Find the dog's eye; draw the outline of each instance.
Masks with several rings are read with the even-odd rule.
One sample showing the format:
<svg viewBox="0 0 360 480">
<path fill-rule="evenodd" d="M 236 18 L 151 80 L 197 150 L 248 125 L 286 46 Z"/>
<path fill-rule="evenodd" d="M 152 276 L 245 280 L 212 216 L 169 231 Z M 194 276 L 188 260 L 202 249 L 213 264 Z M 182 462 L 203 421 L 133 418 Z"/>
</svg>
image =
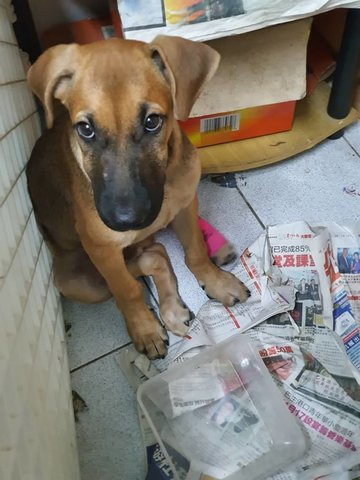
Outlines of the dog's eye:
<svg viewBox="0 0 360 480">
<path fill-rule="evenodd" d="M 163 120 L 161 116 L 156 114 L 151 114 L 146 117 L 145 122 L 145 130 L 150 133 L 155 133 L 159 131 L 162 126 L 163 122 Z"/>
<path fill-rule="evenodd" d="M 87 140 L 93 140 L 95 136 L 95 132 L 93 126 L 86 122 L 78 122 L 75 127 L 78 134 L 82 139 Z"/>
</svg>

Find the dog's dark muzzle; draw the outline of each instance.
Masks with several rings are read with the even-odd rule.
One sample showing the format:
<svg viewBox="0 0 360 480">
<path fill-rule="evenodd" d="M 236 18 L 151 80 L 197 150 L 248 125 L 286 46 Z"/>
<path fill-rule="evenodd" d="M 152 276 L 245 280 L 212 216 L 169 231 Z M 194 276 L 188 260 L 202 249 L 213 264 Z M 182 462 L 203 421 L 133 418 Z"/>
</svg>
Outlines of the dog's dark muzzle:
<svg viewBox="0 0 360 480">
<path fill-rule="evenodd" d="M 105 183 L 102 188 L 94 191 L 95 203 L 98 213 L 103 222 L 111 229 L 116 231 L 123 232 L 131 230 L 139 230 L 151 225 L 158 215 L 162 206 L 163 196 L 163 184 L 158 184 L 157 188 L 151 187 L 138 183 L 131 189 L 122 187 L 115 190 L 113 185 L 108 185 Z"/>
</svg>

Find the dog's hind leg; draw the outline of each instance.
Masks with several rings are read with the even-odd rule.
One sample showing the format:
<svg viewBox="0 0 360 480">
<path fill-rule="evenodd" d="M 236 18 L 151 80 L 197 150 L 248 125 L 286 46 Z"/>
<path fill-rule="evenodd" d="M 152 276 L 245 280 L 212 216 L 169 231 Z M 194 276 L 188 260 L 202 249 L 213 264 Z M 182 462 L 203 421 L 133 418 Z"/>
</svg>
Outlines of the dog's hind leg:
<svg viewBox="0 0 360 480">
<path fill-rule="evenodd" d="M 164 247 L 161 244 L 155 243 L 144 249 L 138 256 L 133 258 L 126 263 L 129 271 L 134 277 L 145 276 L 150 276 L 153 278 L 159 297 L 160 310 L 161 318 L 167 330 L 177 335 L 182 336 L 186 334 L 190 323 L 193 318 L 192 312 L 185 306 L 178 293 L 177 280 L 172 268 L 170 260 Z"/>
<path fill-rule="evenodd" d="M 58 251 L 54 252 L 54 284 L 63 296 L 72 300 L 87 303 L 97 303 L 109 299 L 112 295 L 107 286 L 106 282 L 91 262 L 85 251 L 80 246 L 79 249 L 72 251 Z"/>
</svg>

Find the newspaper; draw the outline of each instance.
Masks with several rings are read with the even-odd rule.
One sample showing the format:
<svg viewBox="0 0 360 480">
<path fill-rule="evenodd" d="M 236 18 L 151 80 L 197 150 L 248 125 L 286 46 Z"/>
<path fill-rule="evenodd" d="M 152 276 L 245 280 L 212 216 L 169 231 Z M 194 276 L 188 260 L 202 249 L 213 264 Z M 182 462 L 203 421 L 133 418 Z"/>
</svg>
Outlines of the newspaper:
<svg viewBox="0 0 360 480">
<path fill-rule="evenodd" d="M 334 223 L 326 225 L 331 233 L 333 253 L 335 258 L 340 275 L 339 286 L 335 291 L 333 296 L 334 306 L 334 317 L 335 327 L 334 329 L 343 340 L 348 355 L 354 365 L 360 370 L 360 223 L 344 226 L 340 226 Z"/>
<path fill-rule="evenodd" d="M 310 16 L 339 7 L 360 8 L 360 2 L 356 0 L 308 0 L 300 2 L 296 0 L 245 0 L 118 0 L 118 8 L 122 23 L 123 31 L 126 38 L 147 41 L 151 41 L 155 36 L 160 34 L 175 35 L 194 40 L 203 41 L 230 35 L 234 35 L 266 27 L 272 25 L 291 21 Z"/>
<path fill-rule="evenodd" d="M 167 356 L 163 359 L 153 362 L 160 371 L 166 370 L 171 363 L 175 362 L 179 363 L 199 352 L 194 350 L 217 343 L 240 331 L 244 332 L 274 315 L 294 309 L 296 292 L 293 284 L 286 275 L 283 275 L 278 267 L 272 264 L 272 259 L 268 252 L 268 240 L 265 234 L 243 253 L 238 264 L 231 272 L 244 283 L 251 292 L 251 296 L 246 303 L 239 303 L 231 307 L 226 307 L 219 303 L 210 300 L 202 306 L 184 339 L 178 337 L 170 333 L 169 337 L 170 343 Z"/>
<path fill-rule="evenodd" d="M 310 227 L 305 221 L 270 227 L 244 252 L 234 273 L 248 286 L 252 293 L 251 301 L 228 309 L 213 301 L 206 302 L 200 310 L 185 339 L 172 336 L 167 359 L 151 362 L 131 349 L 122 353 L 121 366 L 128 365 L 128 379 L 138 377 L 142 381 L 166 369 L 171 363 L 184 361 L 203 349 L 239 332 L 249 335 L 257 345 L 260 354 L 282 393 L 290 412 L 297 417 L 308 439 L 310 447 L 303 459 L 268 480 L 314 480 L 318 478 L 355 479 L 360 469 L 360 414 L 359 360 L 360 356 L 359 325 L 360 285 L 358 253 L 360 249 L 360 225 L 342 227 L 333 223 Z M 172 386 L 172 394 L 177 403 L 176 409 L 169 414 L 179 418 L 178 434 L 186 427 L 186 413 L 196 398 L 195 384 L 200 385 L 201 399 L 199 419 L 227 394 L 233 395 L 238 384 L 228 365 L 215 364 L 208 366 L 203 378 L 199 375 Z M 148 449 L 149 469 L 147 480 L 158 478 L 173 478 L 171 472 L 166 476 L 158 476 L 169 468 L 153 437 L 148 436 L 145 443 Z M 217 455 L 226 455 L 231 451 L 233 439 L 228 442 L 206 431 L 207 454 L 217 448 Z M 172 451 L 178 465 L 183 465 L 182 478 L 189 480 L 194 478 L 185 451 Z M 225 384 L 209 380 L 217 371 L 227 369 L 229 381 Z M 231 455 L 228 465 L 222 463 L 223 475 L 233 471 L 233 461 L 240 461 Z M 218 478 L 220 473 L 213 464 L 213 469 L 203 471 Z M 256 452 L 264 452 L 267 445 L 261 443 L 255 445 Z M 256 434 L 256 427 L 251 427 L 246 435 Z M 257 427 L 266 439 L 259 421 Z M 252 451 L 248 459 L 257 458 Z M 142 423 L 144 431 L 150 430 Z M 194 436 L 194 444 L 200 440 Z M 171 438 L 168 443 L 171 450 Z"/>
<path fill-rule="evenodd" d="M 360 388 L 354 378 L 349 386 L 349 394 L 330 373 L 318 359 L 328 355 L 323 349 L 313 348 L 319 353 L 317 358 L 307 350 L 303 346 L 313 347 L 317 342 L 308 341 L 309 330 L 305 337 L 299 337 L 291 331 L 291 326 L 287 327 L 283 326 L 282 331 L 283 337 L 266 334 L 266 326 L 260 328 L 247 332 L 257 344 L 260 354 L 282 393 L 289 410 L 294 415 L 300 420 L 310 445 L 308 452 L 300 461 L 287 468 L 287 471 L 271 477 L 271 480 L 282 480 L 313 479 L 317 477 L 319 470 L 324 475 L 334 472 L 342 472 L 359 463 L 360 434 L 360 402 L 351 398 L 350 393 L 360 400 Z M 331 345 L 331 337 L 327 339 L 327 344 Z"/>
</svg>

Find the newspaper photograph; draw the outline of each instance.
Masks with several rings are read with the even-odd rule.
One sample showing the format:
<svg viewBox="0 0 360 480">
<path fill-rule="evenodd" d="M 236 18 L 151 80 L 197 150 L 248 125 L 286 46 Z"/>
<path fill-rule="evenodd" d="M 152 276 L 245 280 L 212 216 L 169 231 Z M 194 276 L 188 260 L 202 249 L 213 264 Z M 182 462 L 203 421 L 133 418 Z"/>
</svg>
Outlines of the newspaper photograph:
<svg viewBox="0 0 360 480">
<path fill-rule="evenodd" d="M 253 295 L 246 303 L 227 308 L 212 300 L 205 303 L 191 325 L 184 339 L 172 335 L 168 355 L 165 359 L 152 362 L 129 347 L 118 360 L 134 389 L 142 382 L 173 364 L 185 360 L 239 332 L 250 337 L 283 396 L 285 404 L 301 425 L 309 446 L 307 453 L 300 461 L 266 480 L 278 480 L 357 479 L 360 467 L 360 279 L 357 271 L 360 246 L 360 225 L 342 226 L 333 223 L 311 226 L 304 221 L 269 227 L 242 255 L 233 273 L 245 283 Z M 203 463 L 204 478 L 223 478 L 232 471 L 234 463 L 244 461 L 235 456 L 234 444 L 245 452 L 244 462 L 253 460 L 268 448 L 264 426 L 244 396 L 241 381 L 229 365 L 215 362 L 195 374 L 183 379 L 171 387 L 172 409 L 169 413 L 177 423 L 176 432 L 167 432 L 167 444 L 182 473 L 182 478 L 189 480 L 195 479 L 186 455 L 187 446 L 176 443 L 174 439 L 194 428 L 192 449 L 199 448 L 198 457 Z M 159 448 L 143 418 L 142 429 L 147 432 L 145 444 L 147 448 L 149 471 L 147 480 L 174 478 L 171 472 L 165 477 L 166 459 L 159 454 Z M 251 436 L 253 440 L 251 449 L 247 450 L 242 442 Z M 186 421 L 187 416 L 193 418 L 195 414 L 199 422 L 198 427 Z M 255 439 L 258 432 L 263 436 L 264 442 Z M 244 433 L 235 438 L 235 433 L 238 428 Z M 203 426 L 206 422 L 210 430 L 205 432 Z M 218 381 L 224 375 L 227 382 Z"/>
<path fill-rule="evenodd" d="M 239 389 L 207 405 L 194 410 L 189 414 L 182 414 L 171 422 L 172 431 L 162 431 L 164 441 L 178 451 L 182 452 L 185 457 L 197 458 L 191 464 L 192 469 L 215 478 L 225 478 L 245 466 L 255 461 L 271 449 L 272 439 L 259 412 L 257 412 L 250 398 L 244 389 Z M 186 441 L 181 440 L 186 437 Z"/>
<path fill-rule="evenodd" d="M 271 2 L 264 0 L 118 0 L 118 8 L 125 38 L 140 40 L 148 42 L 153 40 L 156 35 L 175 35 L 194 40 L 204 41 L 231 35 L 235 35 L 253 30 L 310 16 L 339 7 L 360 8 L 359 0 L 309 0 L 301 2 L 294 0 L 275 0 Z"/>
</svg>

